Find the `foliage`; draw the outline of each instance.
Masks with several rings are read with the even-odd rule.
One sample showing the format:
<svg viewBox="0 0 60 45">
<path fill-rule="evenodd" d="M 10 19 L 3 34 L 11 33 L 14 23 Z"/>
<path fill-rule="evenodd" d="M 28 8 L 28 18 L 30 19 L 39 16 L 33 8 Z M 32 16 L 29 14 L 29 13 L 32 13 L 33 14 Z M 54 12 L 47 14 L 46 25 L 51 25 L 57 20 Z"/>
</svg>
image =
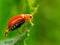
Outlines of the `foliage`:
<svg viewBox="0 0 60 45">
<path fill-rule="evenodd" d="M 24 41 L 25 41 L 27 45 L 60 45 L 60 0 L 0 0 L 0 45 L 14 45 L 12 44 L 17 45 L 24 45 Z M 28 22 L 26 22 L 27 26 L 27 28 L 31 31 L 29 33 L 30 35 L 27 40 L 25 40 L 27 37 L 27 33 L 24 31 L 23 31 L 21 35 L 18 35 L 17 31 L 13 31 L 9 32 L 8 36 L 6 38 L 4 35 L 5 30 L 8 24 L 9 19 L 14 16 L 20 14 L 26 14 L 27 13 L 32 14 L 33 10 L 34 11 L 38 4 L 39 4 L 38 10 L 36 12 L 33 17 L 34 17 L 33 21 L 34 25 L 32 28 Z M 22 28 L 23 26 L 20 28 L 19 27 L 19 31 L 23 30 Z"/>
</svg>

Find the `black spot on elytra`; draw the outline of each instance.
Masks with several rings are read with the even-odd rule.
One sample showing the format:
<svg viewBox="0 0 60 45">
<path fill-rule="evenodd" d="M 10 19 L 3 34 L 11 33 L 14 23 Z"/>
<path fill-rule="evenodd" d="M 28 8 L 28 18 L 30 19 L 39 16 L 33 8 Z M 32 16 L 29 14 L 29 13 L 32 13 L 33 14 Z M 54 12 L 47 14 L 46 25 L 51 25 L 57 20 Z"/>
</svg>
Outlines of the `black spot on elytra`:
<svg viewBox="0 0 60 45">
<path fill-rule="evenodd" d="M 25 20 L 20 22 L 19 22 L 13 25 L 13 26 L 9 29 L 13 31 L 14 30 L 22 26 L 25 22 Z"/>
</svg>

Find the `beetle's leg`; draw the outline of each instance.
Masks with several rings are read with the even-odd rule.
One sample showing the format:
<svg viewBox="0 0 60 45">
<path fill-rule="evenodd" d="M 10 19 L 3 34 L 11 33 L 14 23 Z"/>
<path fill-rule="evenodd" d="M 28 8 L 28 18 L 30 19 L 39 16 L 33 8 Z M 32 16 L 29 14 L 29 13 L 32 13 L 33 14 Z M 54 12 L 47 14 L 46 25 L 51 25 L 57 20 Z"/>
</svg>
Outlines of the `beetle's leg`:
<svg viewBox="0 0 60 45">
<path fill-rule="evenodd" d="M 6 37 L 9 31 L 9 29 L 7 28 L 4 34 Z"/>
<path fill-rule="evenodd" d="M 29 32 L 26 26 L 26 23 L 24 23 L 23 27 L 23 31 L 24 30 L 28 33 Z"/>
<path fill-rule="evenodd" d="M 25 30 L 27 34 L 27 36 L 31 36 L 29 34 L 29 30 L 26 26 L 26 23 L 24 23 L 23 28 L 23 30 Z"/>
<path fill-rule="evenodd" d="M 19 30 L 17 28 L 17 32 L 20 34 L 21 34 Z"/>
</svg>

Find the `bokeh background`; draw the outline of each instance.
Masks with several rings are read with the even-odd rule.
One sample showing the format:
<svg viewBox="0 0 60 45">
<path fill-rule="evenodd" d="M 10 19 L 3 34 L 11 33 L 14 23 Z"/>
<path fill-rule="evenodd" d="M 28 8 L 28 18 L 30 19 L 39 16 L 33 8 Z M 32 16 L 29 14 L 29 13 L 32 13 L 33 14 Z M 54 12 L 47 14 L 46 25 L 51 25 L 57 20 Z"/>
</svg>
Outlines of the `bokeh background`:
<svg viewBox="0 0 60 45">
<path fill-rule="evenodd" d="M 33 17 L 34 17 L 33 21 L 34 25 L 33 27 L 29 26 L 31 27 L 27 26 L 27 27 L 32 29 L 29 30 L 31 30 L 29 34 L 30 34 L 30 35 L 26 41 L 27 45 L 60 45 L 60 0 L 0 0 L 0 40 L 4 40 L 8 38 L 11 38 L 17 35 L 17 32 L 16 31 L 10 32 L 8 36 L 6 37 L 4 36 L 4 32 L 8 24 L 7 24 L 10 18 L 16 15 L 20 14 L 24 14 L 29 13 L 29 14 L 34 11 L 34 8 L 37 7 L 38 3 L 40 5 L 36 13 Z M 24 45 L 20 43 L 21 42 L 23 43 L 23 41 L 22 41 L 19 42 L 17 42 L 16 45 Z"/>
</svg>

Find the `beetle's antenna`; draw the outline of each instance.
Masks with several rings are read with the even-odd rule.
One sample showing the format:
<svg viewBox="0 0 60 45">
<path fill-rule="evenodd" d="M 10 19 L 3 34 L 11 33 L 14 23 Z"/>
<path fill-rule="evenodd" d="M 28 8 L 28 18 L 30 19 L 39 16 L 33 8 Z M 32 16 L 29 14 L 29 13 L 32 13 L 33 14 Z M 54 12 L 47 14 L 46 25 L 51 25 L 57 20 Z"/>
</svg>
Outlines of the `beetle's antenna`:
<svg viewBox="0 0 60 45">
<path fill-rule="evenodd" d="M 33 18 L 33 14 L 34 16 L 37 11 L 40 5 L 38 4 L 37 6 L 31 14 Z M 34 23 L 32 23 L 32 20 L 29 20 L 30 23 L 33 27 L 34 25 Z"/>
<path fill-rule="evenodd" d="M 34 27 L 34 22 L 33 24 L 32 20 L 29 20 L 29 21 L 32 27 L 33 25 Z"/>
</svg>

